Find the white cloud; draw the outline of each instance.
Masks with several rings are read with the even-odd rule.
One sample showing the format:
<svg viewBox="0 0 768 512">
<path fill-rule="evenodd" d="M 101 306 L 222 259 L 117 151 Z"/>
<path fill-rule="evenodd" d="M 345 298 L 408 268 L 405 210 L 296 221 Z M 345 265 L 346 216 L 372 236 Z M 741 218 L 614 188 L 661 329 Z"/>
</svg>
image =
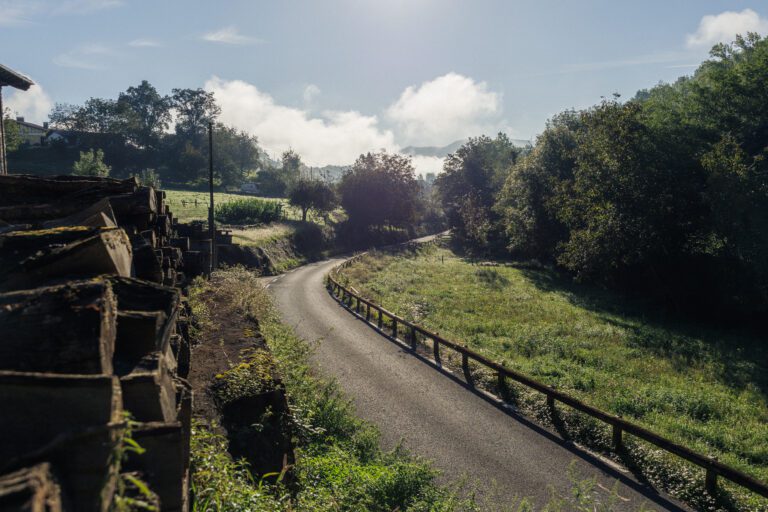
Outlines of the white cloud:
<svg viewBox="0 0 768 512">
<path fill-rule="evenodd" d="M 240 34 L 237 28 L 233 26 L 230 26 L 206 33 L 202 37 L 203 40 L 210 42 L 234 45 L 240 45 L 251 44 L 261 42 L 260 39 Z"/>
<path fill-rule="evenodd" d="M 306 105 L 311 105 L 320 94 L 321 92 L 320 88 L 314 84 L 308 84 L 304 89 L 303 94 L 303 98 Z"/>
<path fill-rule="evenodd" d="M 54 57 L 53 62 L 57 65 L 63 67 L 90 70 L 106 69 L 108 58 L 114 56 L 112 49 L 104 45 L 98 44 L 88 44 L 76 48 Z"/>
<path fill-rule="evenodd" d="M 141 38 L 130 41 L 128 44 L 129 46 L 138 48 L 149 47 L 158 47 L 162 46 L 160 42 L 156 40 L 148 38 Z"/>
<path fill-rule="evenodd" d="M 14 116 L 23 116 L 27 121 L 35 123 L 41 123 L 47 120 L 53 104 L 51 99 L 41 86 L 37 85 L 33 85 L 28 91 L 14 90 L 7 98 L 4 105 L 10 109 Z"/>
<path fill-rule="evenodd" d="M 431 156 L 411 156 L 412 162 L 418 174 L 434 173 L 437 174 L 442 172 L 443 166 L 445 159 L 443 158 Z"/>
<path fill-rule="evenodd" d="M 261 145 L 271 154 L 279 153 L 291 148 L 297 151 L 307 165 L 318 166 L 330 164 L 348 164 L 354 161 L 361 153 L 383 149 L 394 151 L 398 149 L 392 131 L 381 129 L 377 116 L 367 116 L 355 111 L 329 111 L 320 116 L 312 116 L 308 111 L 277 104 L 270 95 L 259 90 L 254 85 L 238 80 L 227 81 L 214 75 L 203 87 L 208 91 L 213 92 L 222 110 L 220 121 L 244 130 L 258 137 Z"/>
<path fill-rule="evenodd" d="M 696 32 L 692 34 L 688 34 L 686 40 L 687 47 L 691 49 L 709 47 L 722 42 L 728 43 L 734 40 L 736 35 L 745 35 L 749 32 L 756 32 L 762 34 L 768 33 L 768 19 L 762 17 L 752 9 L 745 9 L 741 12 L 731 11 L 726 11 L 716 15 L 708 15 L 703 17 Z"/>
<path fill-rule="evenodd" d="M 417 86 L 407 87 L 396 102 L 387 109 L 386 114 L 396 124 L 407 143 L 417 145 L 443 145 L 459 139 L 495 131 L 500 122 L 501 106 L 500 94 L 490 91 L 486 82 L 476 82 L 471 78 L 455 73 L 449 73 Z"/>
</svg>

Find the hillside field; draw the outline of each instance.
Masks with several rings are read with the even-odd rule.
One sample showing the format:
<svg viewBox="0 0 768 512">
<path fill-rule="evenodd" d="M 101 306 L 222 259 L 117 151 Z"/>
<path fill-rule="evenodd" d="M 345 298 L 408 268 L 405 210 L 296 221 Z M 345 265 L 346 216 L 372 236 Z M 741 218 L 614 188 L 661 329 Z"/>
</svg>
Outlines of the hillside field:
<svg viewBox="0 0 768 512">
<path fill-rule="evenodd" d="M 474 263 L 441 246 L 399 255 L 372 253 L 344 271 L 349 284 L 392 311 L 509 366 L 574 395 L 591 404 L 638 423 L 702 453 L 709 454 L 764 481 L 768 478 L 768 341 L 752 333 L 713 328 L 666 319 L 653 306 L 596 288 L 578 286 L 548 270 L 497 263 Z"/>
</svg>

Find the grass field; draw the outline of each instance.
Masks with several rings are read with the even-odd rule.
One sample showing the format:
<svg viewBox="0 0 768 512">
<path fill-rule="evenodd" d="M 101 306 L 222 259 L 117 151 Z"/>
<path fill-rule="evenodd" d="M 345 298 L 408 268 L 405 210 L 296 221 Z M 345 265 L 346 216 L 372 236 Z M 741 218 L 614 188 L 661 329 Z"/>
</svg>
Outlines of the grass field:
<svg viewBox="0 0 768 512">
<path fill-rule="evenodd" d="M 194 220 L 207 220 L 208 216 L 209 196 L 208 192 L 201 192 L 178 190 L 172 190 L 164 189 L 166 193 L 166 200 L 175 217 L 182 222 L 188 222 Z M 240 194 L 220 193 L 216 192 L 213 199 L 217 203 L 223 203 L 246 198 L 255 198 L 255 196 L 244 195 Z M 284 212 L 289 219 L 299 219 L 301 215 L 296 213 L 294 208 L 289 205 L 286 199 L 278 198 L 259 198 L 273 201 L 282 202 L 284 206 Z"/>
<path fill-rule="evenodd" d="M 692 323 L 673 323 L 647 305 L 601 290 L 577 286 L 549 271 L 503 265 L 475 265 L 445 248 L 421 249 L 415 255 L 395 256 L 380 254 L 369 255 L 344 271 L 352 285 L 387 308 L 501 362 L 573 394 L 591 404 L 636 421 L 661 434 L 736 467 L 766 482 L 768 478 L 768 340 L 755 334 L 708 328 Z M 758 499 L 756 507 L 763 510 L 768 503 Z"/>
<path fill-rule="evenodd" d="M 195 220 L 207 220 L 208 216 L 209 194 L 205 192 L 200 192 L 181 190 L 173 190 L 163 189 L 166 193 L 166 199 L 174 216 L 182 222 L 187 222 Z M 283 212 L 286 220 L 301 220 L 301 210 L 290 205 L 286 198 L 265 198 L 249 195 L 214 192 L 214 202 L 219 204 L 241 199 L 255 198 L 283 203 Z M 323 223 L 322 219 L 310 212 L 307 220 L 318 223 Z M 339 212 L 334 212 L 334 216 L 339 217 Z"/>
</svg>

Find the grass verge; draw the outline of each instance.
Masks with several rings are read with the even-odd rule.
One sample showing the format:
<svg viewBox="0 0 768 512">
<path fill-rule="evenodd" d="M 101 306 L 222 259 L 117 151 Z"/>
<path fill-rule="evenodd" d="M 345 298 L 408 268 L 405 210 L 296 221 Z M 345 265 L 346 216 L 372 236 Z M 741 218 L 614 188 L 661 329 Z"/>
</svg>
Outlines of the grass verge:
<svg viewBox="0 0 768 512">
<path fill-rule="evenodd" d="M 621 415 L 700 452 L 710 454 L 762 480 L 768 480 L 768 348 L 765 339 L 750 333 L 716 329 L 661 317 L 650 305 L 593 288 L 576 286 L 545 269 L 499 264 L 475 264 L 444 248 L 424 248 L 412 253 L 397 255 L 374 253 L 343 271 L 352 286 L 394 312 L 490 357 L 613 413 Z M 717 501 L 702 492 L 702 472 L 645 445 L 629 441 L 624 462 L 635 466 L 649 479 L 700 509 L 767 510 L 767 501 L 727 483 Z M 580 414 L 564 411 L 557 421 L 562 433 L 607 451 L 611 435 L 596 422 Z M 552 421 L 540 398 L 515 387 L 517 404 L 544 421 Z"/>
<path fill-rule="evenodd" d="M 195 500 L 193 510 L 318 511 L 332 510 L 415 511 L 438 510 L 475 510 L 472 501 L 463 499 L 435 484 L 436 472 L 424 461 L 414 458 L 400 449 L 389 452 L 380 451 L 378 430 L 355 416 L 348 400 L 342 396 L 335 383 L 315 377 L 307 366 L 311 347 L 295 336 L 290 328 L 280 322 L 267 294 L 252 272 L 236 267 L 215 273 L 211 282 L 197 281 L 190 291 L 190 303 L 200 329 L 211 328 L 209 318 L 215 304 L 225 301 L 239 314 L 258 319 L 261 332 L 266 340 L 287 393 L 295 438 L 296 460 L 291 483 L 285 482 L 280 474 L 253 475 L 244 461 L 233 461 L 229 455 L 225 438 L 198 423 L 194 425 L 192 439 L 192 483 Z"/>
</svg>

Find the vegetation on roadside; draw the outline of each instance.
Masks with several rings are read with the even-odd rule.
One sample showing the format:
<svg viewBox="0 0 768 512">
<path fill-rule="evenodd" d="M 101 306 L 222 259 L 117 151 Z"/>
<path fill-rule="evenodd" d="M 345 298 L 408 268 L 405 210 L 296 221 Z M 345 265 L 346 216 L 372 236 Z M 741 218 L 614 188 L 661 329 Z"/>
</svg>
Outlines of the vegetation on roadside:
<svg viewBox="0 0 768 512">
<path fill-rule="evenodd" d="M 692 76 L 641 91 L 627 102 L 616 97 L 584 110 L 563 112 L 550 120 L 531 151 L 522 155 L 501 139 L 475 138 L 449 157 L 435 184 L 457 241 L 474 254 L 533 259 L 560 267 L 577 279 L 644 293 L 674 313 L 686 313 L 708 321 L 761 323 L 768 310 L 768 120 L 764 86 L 768 78 L 768 38 L 750 33 L 728 45 L 719 43 Z"/>
<path fill-rule="evenodd" d="M 289 510 L 293 511 L 352 510 L 469 510 L 473 504 L 458 498 L 435 483 L 436 472 L 426 463 L 416 459 L 399 449 L 383 453 L 378 446 L 378 432 L 374 427 L 356 418 L 348 400 L 342 396 L 335 383 L 317 378 L 309 369 L 308 362 L 311 346 L 295 336 L 290 328 L 280 322 L 266 292 L 253 273 L 238 267 L 215 273 L 210 284 L 199 279 L 191 289 L 190 303 L 203 328 L 214 328 L 210 323 L 209 304 L 232 303 L 237 313 L 259 319 L 260 330 L 265 337 L 286 390 L 295 427 L 297 458 L 292 483 L 286 483 L 279 474 L 253 475 L 247 466 L 228 457 L 226 439 L 197 424 L 192 431 L 192 483 L 195 501 L 193 510 Z M 240 367 L 238 363 L 234 368 L 235 372 L 219 379 L 229 391 L 239 395 L 242 386 L 257 385 L 237 377 L 244 373 L 255 371 L 254 366 Z"/>
<path fill-rule="evenodd" d="M 417 253 L 398 256 L 374 252 L 343 271 L 352 286 L 394 312 L 507 365 L 606 410 L 639 423 L 667 437 L 764 480 L 768 480 L 768 349 L 759 335 L 748 331 L 724 330 L 669 319 L 645 300 L 628 298 L 609 291 L 576 284 L 544 267 L 485 262 L 478 264 L 444 248 L 420 248 Z M 668 466 L 669 458 L 637 443 L 629 461 L 641 467 L 649 479 L 664 484 L 682 498 L 706 508 L 715 507 L 702 491 L 703 472 L 690 467 Z M 565 415 L 572 436 L 586 438 L 607 449 L 610 445 L 610 433 L 596 422 L 573 415 Z M 747 508 L 766 507 L 764 500 L 726 483 L 731 498 Z M 519 387 L 517 397 L 540 417 L 548 414 L 539 395 L 529 396 Z M 492 384 L 493 376 L 477 375 Z"/>
<path fill-rule="evenodd" d="M 279 374 L 287 393 L 297 449 L 295 466 L 289 479 L 285 473 L 254 474 L 245 462 L 230 457 L 228 439 L 198 422 L 193 423 L 191 446 L 192 468 L 191 481 L 194 511 L 363 511 L 472 511 L 487 510 L 523 512 L 537 510 L 610 511 L 618 501 L 618 497 L 598 498 L 603 492 L 598 490 L 595 479 L 584 479 L 573 470 L 569 472 L 573 485 L 571 493 L 565 497 L 553 494 L 548 503 L 539 506 L 524 498 L 511 503 L 478 503 L 471 493 L 466 492 L 461 481 L 447 487 L 436 484 L 437 472 L 425 461 L 414 457 L 401 448 L 386 453 L 379 448 L 379 433 L 376 427 L 357 418 L 351 404 L 334 382 L 317 376 L 308 365 L 312 346 L 295 335 L 290 327 L 281 322 L 268 294 L 253 274 L 240 267 L 215 272 L 210 282 L 198 279 L 190 290 L 190 303 L 198 329 L 215 329 L 211 307 L 226 304 L 233 307 L 233 313 L 257 319 L 271 353 L 271 360 L 265 361 L 265 353 L 252 354 L 217 379 L 225 397 L 234 397 L 261 390 L 269 375 Z"/>
<path fill-rule="evenodd" d="M 282 209 L 282 203 L 271 200 L 252 198 L 243 198 L 215 205 L 214 218 L 217 222 L 230 225 L 265 224 L 281 220 L 283 216 Z"/>
</svg>

